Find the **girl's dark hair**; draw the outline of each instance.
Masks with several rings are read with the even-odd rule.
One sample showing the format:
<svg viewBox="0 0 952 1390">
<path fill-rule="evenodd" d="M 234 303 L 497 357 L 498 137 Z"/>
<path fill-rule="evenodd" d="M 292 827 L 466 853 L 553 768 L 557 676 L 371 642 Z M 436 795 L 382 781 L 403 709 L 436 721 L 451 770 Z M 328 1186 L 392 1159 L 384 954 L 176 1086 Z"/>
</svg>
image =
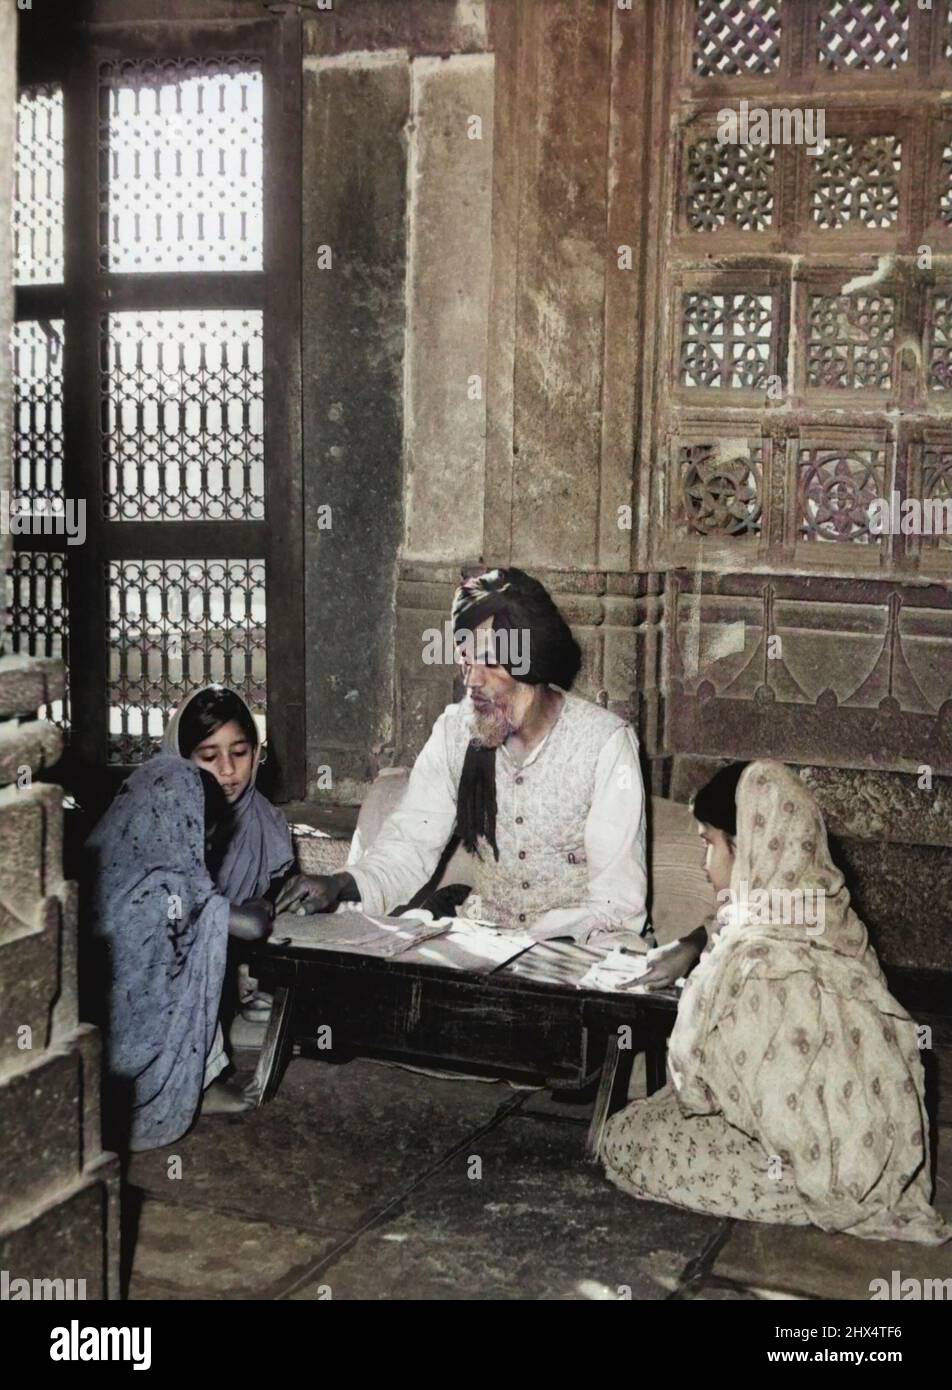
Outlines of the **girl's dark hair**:
<svg viewBox="0 0 952 1390">
<path fill-rule="evenodd" d="M 736 838 L 737 824 L 736 792 L 740 777 L 747 766 L 748 762 L 734 762 L 719 770 L 694 796 L 691 806 L 694 817 L 700 822 L 722 831 L 732 838 Z"/>
<path fill-rule="evenodd" d="M 233 721 L 238 723 L 254 750 L 258 745 L 258 732 L 254 720 L 243 701 L 232 690 L 204 690 L 189 701 L 180 718 L 178 733 L 179 753 L 187 759 L 201 743 L 225 724 Z"/>
<path fill-rule="evenodd" d="M 204 768 L 198 768 L 204 799 L 204 840 L 206 865 L 213 878 L 217 872 L 230 839 L 232 827 L 232 811 L 224 792 L 216 778 Z"/>
</svg>

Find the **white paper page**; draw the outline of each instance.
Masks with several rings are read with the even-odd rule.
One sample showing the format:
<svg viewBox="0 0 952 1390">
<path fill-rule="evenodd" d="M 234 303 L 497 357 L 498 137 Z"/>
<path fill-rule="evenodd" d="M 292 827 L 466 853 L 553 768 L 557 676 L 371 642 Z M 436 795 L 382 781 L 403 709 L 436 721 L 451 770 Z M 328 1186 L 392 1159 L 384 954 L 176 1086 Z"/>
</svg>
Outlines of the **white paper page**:
<svg viewBox="0 0 952 1390">
<path fill-rule="evenodd" d="M 495 930 L 466 919 L 454 918 L 448 931 L 437 939 L 428 941 L 405 952 L 401 958 L 419 963 L 458 969 L 480 974 L 487 974 L 519 955 L 535 944 L 534 939 L 527 933 Z"/>
<path fill-rule="evenodd" d="M 424 922 L 415 917 L 375 918 L 360 912 L 351 911 L 305 916 L 288 912 L 275 919 L 274 930 L 268 942 L 273 945 L 301 945 L 317 950 L 347 951 L 382 958 L 390 958 L 400 955 L 409 948 L 445 932 L 452 919 L 434 919 Z"/>
</svg>

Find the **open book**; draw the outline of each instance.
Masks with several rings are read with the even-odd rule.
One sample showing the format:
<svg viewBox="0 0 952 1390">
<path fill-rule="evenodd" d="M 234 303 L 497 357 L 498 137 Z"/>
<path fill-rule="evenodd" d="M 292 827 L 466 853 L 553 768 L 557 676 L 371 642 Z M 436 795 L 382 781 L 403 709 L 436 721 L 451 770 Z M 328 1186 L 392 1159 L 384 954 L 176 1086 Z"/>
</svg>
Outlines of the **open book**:
<svg viewBox="0 0 952 1390">
<path fill-rule="evenodd" d="M 309 916 L 287 913 L 276 918 L 269 944 L 273 946 L 289 945 L 319 951 L 343 951 L 381 959 L 399 958 L 409 962 L 438 966 L 486 975 L 526 951 L 535 943 L 526 933 L 498 930 L 488 925 L 459 918 L 435 918 L 423 909 L 399 917 L 374 916 L 358 911 L 340 911 Z"/>
<path fill-rule="evenodd" d="M 433 919 L 429 913 L 426 922 L 417 917 L 372 917 L 360 911 L 309 914 L 283 913 L 275 919 L 269 945 L 290 945 L 322 950 L 351 952 L 379 958 L 392 958 L 421 943 L 442 934 L 448 929 L 451 919 Z"/>
<path fill-rule="evenodd" d="M 609 992 L 627 992 L 638 987 L 637 981 L 649 967 L 645 953 L 628 953 L 605 944 L 590 946 L 556 940 L 537 943 L 536 948 L 507 967 L 510 973 L 538 982 Z"/>
</svg>

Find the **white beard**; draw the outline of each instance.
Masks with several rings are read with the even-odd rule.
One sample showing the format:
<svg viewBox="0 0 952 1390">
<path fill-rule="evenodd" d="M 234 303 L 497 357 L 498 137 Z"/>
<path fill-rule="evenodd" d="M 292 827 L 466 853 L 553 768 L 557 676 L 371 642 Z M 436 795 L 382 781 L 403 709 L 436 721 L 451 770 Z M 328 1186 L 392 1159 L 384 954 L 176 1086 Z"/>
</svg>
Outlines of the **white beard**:
<svg viewBox="0 0 952 1390">
<path fill-rule="evenodd" d="M 493 748 L 500 747 L 514 730 L 514 726 L 510 722 L 508 708 L 494 705 L 490 708 L 480 711 L 474 705 L 469 719 L 471 740 L 480 747 Z"/>
</svg>

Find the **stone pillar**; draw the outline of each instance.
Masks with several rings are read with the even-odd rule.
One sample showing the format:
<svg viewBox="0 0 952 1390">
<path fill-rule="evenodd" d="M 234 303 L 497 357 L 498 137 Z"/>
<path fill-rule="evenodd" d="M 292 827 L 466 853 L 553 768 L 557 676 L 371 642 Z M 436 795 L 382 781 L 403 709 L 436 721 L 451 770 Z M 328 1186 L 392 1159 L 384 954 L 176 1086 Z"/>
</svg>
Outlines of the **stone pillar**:
<svg viewBox="0 0 952 1390">
<path fill-rule="evenodd" d="M 405 457 L 405 535 L 401 558 L 443 561 L 458 566 L 466 560 L 482 560 L 489 302 L 492 265 L 491 229 L 494 55 L 464 54 L 443 58 L 423 57 L 413 61 L 409 165 Z"/>
<path fill-rule="evenodd" d="M 403 340 L 405 315 L 406 183 L 405 129 L 410 107 L 410 70 L 405 52 L 307 56 L 304 74 L 304 255 L 303 312 L 305 587 L 307 623 L 306 681 L 310 731 L 307 752 L 309 796 L 357 802 L 372 774 L 372 759 L 391 739 L 394 573 L 402 523 Z"/>
<path fill-rule="evenodd" d="M 102 1151 L 100 1135 L 100 1060 L 98 1031 L 78 1022 L 76 976 L 76 890 L 62 878 L 63 807 L 60 788 L 34 779 L 60 758 L 61 730 L 37 717 L 37 710 L 63 697 L 64 672 L 61 663 L 0 655 L 0 1106 L 0 1267 L 11 1280 L 84 1280 L 87 1299 L 119 1297 L 119 1203 L 117 1159 Z M 10 226 L 15 112 L 16 9 L 8 2 L 0 12 L 0 342 L 10 342 L 12 307 Z M 0 383 L 0 491 L 8 494 L 11 478 L 11 394 L 9 352 L 3 352 Z M 4 575 L 2 614 L 5 624 L 11 537 L 0 533 L 0 574 Z M 47 1286 L 47 1296 L 81 1296 L 81 1285 Z"/>
</svg>

